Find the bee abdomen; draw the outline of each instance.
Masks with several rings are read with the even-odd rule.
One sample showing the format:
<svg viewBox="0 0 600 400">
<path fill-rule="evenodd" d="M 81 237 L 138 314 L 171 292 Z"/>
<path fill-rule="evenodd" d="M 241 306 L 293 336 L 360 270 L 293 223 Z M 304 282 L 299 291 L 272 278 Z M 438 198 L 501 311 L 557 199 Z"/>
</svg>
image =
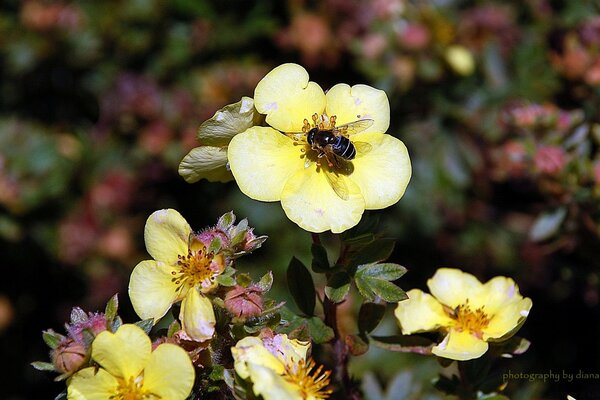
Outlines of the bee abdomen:
<svg viewBox="0 0 600 400">
<path fill-rule="evenodd" d="M 337 142 L 333 146 L 333 150 L 335 154 L 344 159 L 349 160 L 355 159 L 356 151 L 355 147 L 352 143 L 347 137 L 339 136 Z"/>
</svg>

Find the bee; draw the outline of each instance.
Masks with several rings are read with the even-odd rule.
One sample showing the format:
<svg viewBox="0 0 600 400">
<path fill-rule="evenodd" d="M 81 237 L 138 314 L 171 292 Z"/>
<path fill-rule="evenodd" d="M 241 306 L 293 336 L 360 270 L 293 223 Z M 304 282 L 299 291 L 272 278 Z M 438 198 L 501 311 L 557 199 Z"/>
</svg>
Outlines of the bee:
<svg viewBox="0 0 600 400">
<path fill-rule="evenodd" d="M 362 132 L 372 126 L 374 121 L 370 119 L 362 119 L 335 127 L 336 116 L 331 116 L 327 125 L 323 124 L 323 116 L 321 123 L 317 123 L 319 116 L 316 114 L 312 116 L 313 122 L 312 128 L 305 118 L 303 131 L 294 133 L 283 133 L 297 141 L 304 141 L 317 155 L 318 160 L 326 159 L 325 167 L 319 160 L 316 165 L 322 169 L 328 182 L 336 194 L 343 200 L 348 200 L 349 196 L 348 186 L 345 181 L 345 176 L 352 172 L 353 167 L 350 162 L 358 156 L 363 155 L 370 151 L 372 147 L 369 143 L 351 140 L 352 135 Z M 307 159 L 307 166 L 311 163 Z"/>
</svg>

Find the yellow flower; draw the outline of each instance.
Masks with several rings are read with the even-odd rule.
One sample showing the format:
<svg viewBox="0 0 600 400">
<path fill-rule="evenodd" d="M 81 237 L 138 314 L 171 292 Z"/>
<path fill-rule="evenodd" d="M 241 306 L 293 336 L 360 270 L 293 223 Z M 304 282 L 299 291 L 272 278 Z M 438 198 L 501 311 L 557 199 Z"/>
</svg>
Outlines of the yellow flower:
<svg viewBox="0 0 600 400">
<path fill-rule="evenodd" d="M 488 349 L 488 342 L 502 341 L 512 336 L 524 322 L 532 306 L 532 301 L 528 298 L 523 298 L 519 293 L 518 287 L 512 279 L 504 277 L 495 277 L 483 285 L 472 275 L 456 269 L 440 268 L 427 283 L 433 296 L 415 288 L 407 293 L 409 298 L 398 303 L 395 313 L 404 334 L 438 330 L 442 330 L 446 335 L 441 343 L 433 347 L 432 352 L 441 357 L 462 361 L 481 357 Z"/>
<path fill-rule="evenodd" d="M 280 334 L 261 339 L 257 337 L 247 337 L 241 340 L 231 349 L 234 360 L 234 366 L 237 374 L 243 379 L 249 379 L 253 384 L 253 391 L 256 396 L 260 395 L 266 400 L 278 400 L 282 399 L 295 400 L 314 400 L 328 398 L 332 391 L 328 388 L 330 371 L 323 371 L 322 365 L 315 369 L 315 362 L 306 356 L 310 347 L 310 343 L 291 340 L 284 334 Z"/>
<path fill-rule="evenodd" d="M 108 331 L 101 332 L 94 340 L 92 346 L 92 358 L 101 368 L 92 367 L 86 368 L 73 375 L 68 382 L 68 400 L 131 400 L 154 399 L 184 400 L 191 393 L 195 377 L 194 369 L 187 353 L 181 348 L 173 344 L 161 344 L 153 352 L 150 339 L 142 329 L 132 324 L 124 324 L 114 334 Z"/>
<path fill-rule="evenodd" d="M 297 64 L 283 64 L 266 75 L 256 87 L 254 102 L 258 112 L 265 114 L 269 127 L 253 127 L 233 137 L 228 148 L 228 158 L 231 171 L 242 192 L 254 199 L 262 201 L 280 201 L 287 216 L 305 230 L 313 232 L 331 231 L 338 233 L 350 228 L 358 223 L 365 209 L 381 209 L 396 203 L 403 195 L 411 175 L 411 167 L 407 149 L 401 141 L 385 133 L 389 125 L 390 111 L 388 99 L 384 92 L 365 85 L 336 84 L 325 94 L 319 85 L 309 81 L 308 72 Z M 333 165 L 329 156 L 307 143 L 307 133 L 315 126 L 325 129 L 341 126 L 359 120 L 373 120 L 371 125 L 350 136 L 351 142 L 357 149 L 356 157 L 351 160 L 337 159 L 341 165 Z"/>
<path fill-rule="evenodd" d="M 214 333 L 215 317 L 211 301 L 203 295 L 217 287 L 215 278 L 223 272 L 225 267 L 225 260 L 222 254 L 213 254 L 207 251 L 207 246 L 192 231 L 186 220 L 174 209 L 165 209 L 154 212 L 147 220 L 144 235 L 147 250 L 154 259 L 140 262 L 134 269 L 130 277 L 129 294 L 134 310 L 143 319 L 153 318 L 155 322 L 166 314 L 174 303 L 183 300 L 180 312 L 180 318 L 185 331 L 193 340 L 200 341 L 210 339 Z"/>
</svg>

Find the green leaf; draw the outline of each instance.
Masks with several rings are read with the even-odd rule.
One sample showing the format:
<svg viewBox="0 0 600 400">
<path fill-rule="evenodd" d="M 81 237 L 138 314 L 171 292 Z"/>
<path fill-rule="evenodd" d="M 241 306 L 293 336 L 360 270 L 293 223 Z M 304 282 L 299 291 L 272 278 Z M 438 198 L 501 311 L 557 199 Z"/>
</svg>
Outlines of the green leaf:
<svg viewBox="0 0 600 400">
<path fill-rule="evenodd" d="M 290 292 L 298 308 L 305 314 L 309 316 L 313 316 L 316 299 L 316 295 L 313 280 L 311 274 L 301 261 L 294 257 L 292 257 L 287 270 L 287 281 Z"/>
<path fill-rule="evenodd" d="M 206 179 L 210 182 L 227 182 L 233 179 L 233 176 L 227 168 L 227 147 L 200 146 L 193 149 L 184 157 L 179 166 L 178 171 L 179 175 L 183 177 L 188 183 L 194 183 L 202 179 Z"/>
<path fill-rule="evenodd" d="M 224 375 L 225 369 L 222 365 L 214 364 L 212 369 L 208 377 L 212 381 L 219 381 L 224 379 Z"/>
<path fill-rule="evenodd" d="M 431 350 L 435 343 L 428 339 L 418 336 L 408 336 L 399 335 L 395 336 L 389 336 L 385 337 L 381 336 L 369 336 L 371 342 L 378 347 L 388 350 L 396 352 L 416 353 L 426 355 L 432 355 Z"/>
<path fill-rule="evenodd" d="M 51 330 L 47 331 L 43 331 L 42 334 L 43 339 L 46 344 L 52 349 L 56 349 L 60 343 L 60 342 L 66 337 Z"/>
<path fill-rule="evenodd" d="M 329 272 L 330 266 L 326 249 L 322 245 L 317 243 L 313 243 L 311 247 L 312 259 L 312 270 L 317 273 L 321 272 Z"/>
<path fill-rule="evenodd" d="M 557 233 L 566 217 L 567 213 L 566 207 L 562 207 L 550 212 L 546 212 L 537 217 L 529 232 L 529 238 L 534 241 L 542 241 L 548 239 Z"/>
<path fill-rule="evenodd" d="M 219 252 L 221 248 L 222 244 L 222 240 L 219 237 L 215 236 L 211 241 L 207 250 L 208 253 L 212 253 L 215 254 Z"/>
<path fill-rule="evenodd" d="M 136 322 L 135 325 L 139 327 L 148 335 L 149 335 L 153 326 L 154 321 L 153 318 L 149 318 L 144 320 Z"/>
<path fill-rule="evenodd" d="M 408 298 L 407 294 L 399 287 L 394 284 L 394 283 L 379 279 L 374 279 L 366 278 L 362 281 L 368 285 L 370 290 L 376 295 L 387 302 L 391 303 L 398 302 L 404 300 Z"/>
<path fill-rule="evenodd" d="M 343 301 L 346 297 L 350 288 L 351 278 L 346 272 L 342 271 L 333 274 L 328 280 L 325 289 L 325 294 L 329 299 L 335 303 L 339 303 Z"/>
<path fill-rule="evenodd" d="M 273 275 L 272 271 L 270 271 L 264 275 L 256 285 L 261 291 L 265 292 L 270 290 L 272 286 L 273 282 Z"/>
<path fill-rule="evenodd" d="M 377 264 L 368 264 L 359 266 L 356 273 L 361 275 L 365 277 L 370 277 L 384 280 L 389 281 L 393 281 L 398 279 L 402 276 L 407 272 L 406 268 L 400 265 L 392 263 L 381 263 Z"/>
<path fill-rule="evenodd" d="M 312 341 L 317 344 L 322 344 L 328 342 L 334 338 L 334 332 L 332 328 L 326 325 L 319 317 L 313 317 L 308 320 L 308 328 Z"/>
<path fill-rule="evenodd" d="M 105 316 L 107 321 L 111 321 L 116 317 L 118 310 L 118 294 L 117 292 L 107 303 L 105 309 Z"/>
<path fill-rule="evenodd" d="M 36 361 L 29 364 L 36 369 L 42 371 L 55 371 L 55 367 L 54 364 L 46 362 Z"/>
<path fill-rule="evenodd" d="M 366 353 L 369 348 L 369 344 L 362 338 L 358 335 L 349 335 L 345 337 L 345 342 L 353 356 L 359 356 Z"/>
<path fill-rule="evenodd" d="M 236 285 L 236 279 L 231 276 L 220 275 L 216 277 L 216 281 L 219 285 L 227 287 L 231 287 Z"/>
<path fill-rule="evenodd" d="M 378 325 L 382 319 L 385 313 L 386 307 L 384 304 L 370 303 L 372 302 L 366 302 L 361 305 L 360 311 L 359 309 L 358 324 L 359 332 L 364 333 L 368 333 L 374 330 Z"/>
<path fill-rule="evenodd" d="M 383 238 L 381 239 L 377 239 L 360 250 L 350 261 L 350 265 L 355 266 L 377 262 L 386 260 L 393 252 L 395 245 L 395 239 Z"/>
<path fill-rule="evenodd" d="M 174 336 L 174 334 L 182 329 L 181 325 L 178 320 L 174 320 L 169 326 L 167 332 L 167 337 L 170 338 Z"/>
</svg>

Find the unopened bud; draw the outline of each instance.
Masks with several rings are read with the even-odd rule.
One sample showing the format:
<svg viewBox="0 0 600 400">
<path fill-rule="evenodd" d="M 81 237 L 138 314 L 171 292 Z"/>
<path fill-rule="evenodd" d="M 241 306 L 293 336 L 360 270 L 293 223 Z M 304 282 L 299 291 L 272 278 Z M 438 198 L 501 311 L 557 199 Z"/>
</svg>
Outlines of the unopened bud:
<svg viewBox="0 0 600 400">
<path fill-rule="evenodd" d="M 81 368 L 87 360 L 87 352 L 85 346 L 81 343 L 76 342 L 71 339 L 66 339 L 55 349 L 51 353 L 52 362 L 58 371 L 65 373 L 72 374 Z"/>
<path fill-rule="evenodd" d="M 262 314 L 263 308 L 262 290 L 254 286 L 244 287 L 237 285 L 226 294 L 225 301 L 225 305 L 226 309 L 236 316 L 242 318 L 248 318 Z"/>
</svg>

